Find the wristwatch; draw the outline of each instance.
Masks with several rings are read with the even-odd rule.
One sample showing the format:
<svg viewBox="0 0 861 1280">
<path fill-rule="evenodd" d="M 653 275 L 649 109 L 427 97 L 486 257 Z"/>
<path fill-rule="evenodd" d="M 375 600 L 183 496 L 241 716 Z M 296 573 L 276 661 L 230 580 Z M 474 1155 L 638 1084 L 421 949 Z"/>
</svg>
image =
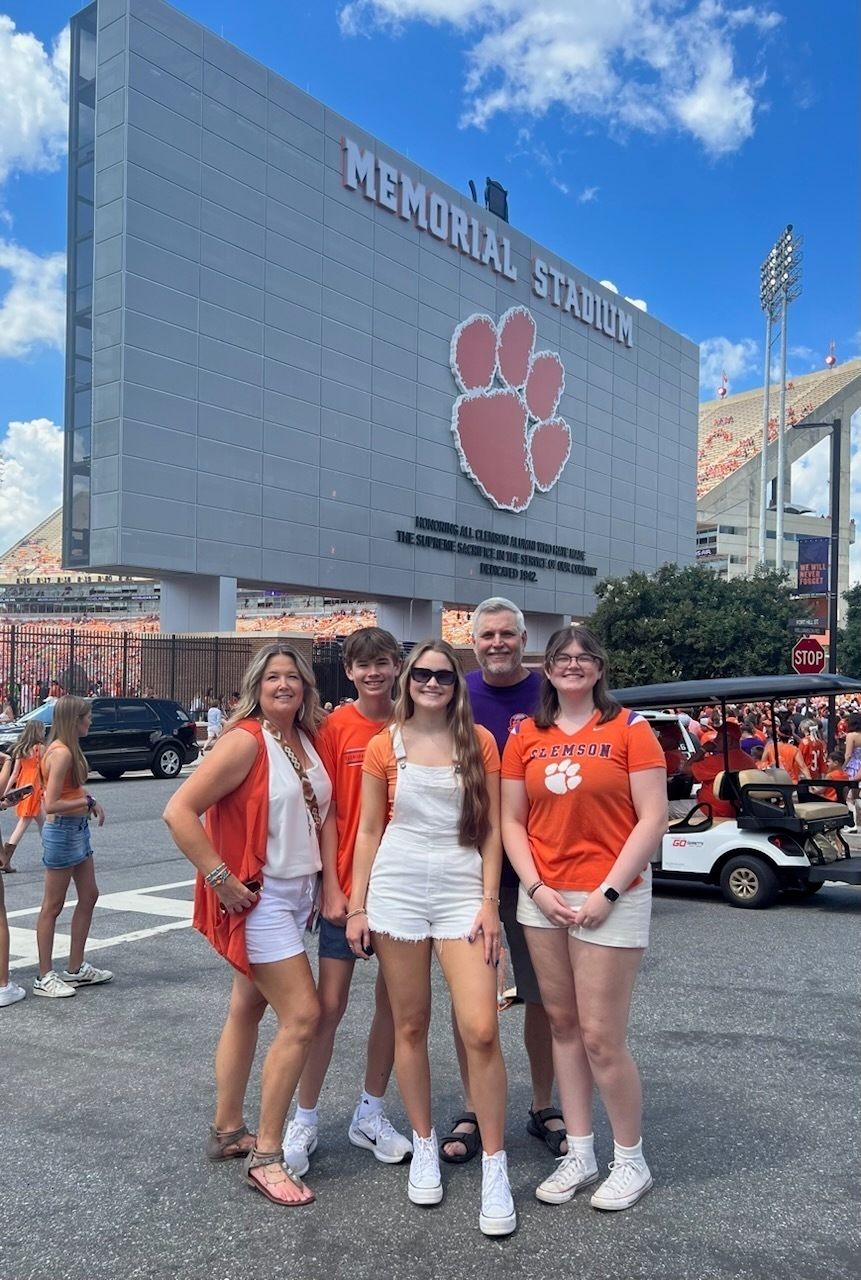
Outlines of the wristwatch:
<svg viewBox="0 0 861 1280">
<path fill-rule="evenodd" d="M 607 884 L 602 884 L 599 888 L 605 898 L 611 903 L 615 903 L 620 898 L 620 893 L 613 887 Z"/>
</svg>

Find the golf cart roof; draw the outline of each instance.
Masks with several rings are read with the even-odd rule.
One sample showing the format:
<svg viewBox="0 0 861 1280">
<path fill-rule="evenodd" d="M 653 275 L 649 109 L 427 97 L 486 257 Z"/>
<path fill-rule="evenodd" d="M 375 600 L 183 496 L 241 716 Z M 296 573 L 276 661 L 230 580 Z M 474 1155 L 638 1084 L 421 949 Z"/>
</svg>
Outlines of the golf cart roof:
<svg viewBox="0 0 861 1280">
<path fill-rule="evenodd" d="M 756 702 L 770 702 L 785 699 L 857 694 L 861 688 L 859 679 L 832 674 L 806 676 L 792 675 L 725 678 L 648 685 L 613 690 L 612 695 L 624 706 L 633 709 L 668 707 L 685 707 Z"/>
</svg>

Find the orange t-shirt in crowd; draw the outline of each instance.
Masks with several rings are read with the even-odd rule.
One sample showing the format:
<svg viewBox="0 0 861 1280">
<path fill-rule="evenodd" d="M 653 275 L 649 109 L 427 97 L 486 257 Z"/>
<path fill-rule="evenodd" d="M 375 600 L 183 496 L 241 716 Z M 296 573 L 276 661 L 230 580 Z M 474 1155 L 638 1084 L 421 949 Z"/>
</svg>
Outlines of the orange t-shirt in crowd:
<svg viewBox="0 0 861 1280">
<path fill-rule="evenodd" d="M 713 817 L 721 817 L 732 818 L 736 816 L 736 811 L 732 804 L 715 796 L 713 786 L 715 778 L 725 768 L 723 752 L 716 752 L 699 760 L 693 761 L 690 766 L 692 777 L 701 784 L 697 799 L 701 803 L 709 803 Z M 752 757 L 737 747 L 730 747 L 728 754 L 728 768 L 732 771 L 755 769 L 756 764 Z"/>
<path fill-rule="evenodd" d="M 778 766 L 788 773 L 792 781 L 797 784 L 801 777 L 801 773 L 798 761 L 799 748 L 792 743 L 778 742 Z M 774 742 L 770 739 L 766 744 L 758 767 L 763 770 L 775 766 Z"/>
<path fill-rule="evenodd" d="M 503 751 L 502 779 L 524 780 L 528 802 L 527 834 L 537 873 L 544 882 L 554 889 L 590 891 L 598 887 L 610 872 L 637 819 L 630 791 L 629 774 L 648 769 L 665 769 L 665 757 L 648 721 L 637 713 L 623 708 L 613 720 L 598 725 L 599 711 L 580 731 L 569 735 L 556 726 L 540 730 L 529 717 L 515 725 Z"/>
<path fill-rule="evenodd" d="M 824 800 L 834 802 L 838 802 L 838 793 L 835 787 L 821 788 L 821 794 Z M 849 781 L 848 776 L 843 768 L 830 770 L 824 777 L 834 779 L 840 781 Z"/>
<path fill-rule="evenodd" d="M 813 779 L 823 777 L 827 759 L 826 745 L 820 740 L 804 738 L 798 746 L 810 774 Z"/>
<path fill-rule="evenodd" d="M 360 816 L 362 766 L 367 745 L 380 731 L 384 722 L 369 719 L 361 713 L 356 705 L 351 703 L 335 708 L 327 718 L 315 739 L 315 745 L 332 783 L 333 791 L 332 801 L 336 808 L 337 844 L 337 874 L 340 887 L 347 897 L 351 893 L 353 857 Z"/>
<path fill-rule="evenodd" d="M 375 736 L 366 749 L 363 767 L 363 771 L 388 783 L 388 811 L 390 816 L 394 801 L 397 770 L 397 765 L 391 733 L 386 728 Z M 496 742 L 492 734 L 484 726 L 476 725 L 475 730 L 486 774 L 498 773 L 500 769 L 500 759 Z"/>
</svg>

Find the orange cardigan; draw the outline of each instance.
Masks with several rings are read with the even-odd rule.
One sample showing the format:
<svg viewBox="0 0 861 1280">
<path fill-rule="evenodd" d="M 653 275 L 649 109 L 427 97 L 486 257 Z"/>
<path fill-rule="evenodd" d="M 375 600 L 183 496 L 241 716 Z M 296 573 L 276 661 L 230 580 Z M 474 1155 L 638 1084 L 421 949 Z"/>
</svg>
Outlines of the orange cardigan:
<svg viewBox="0 0 861 1280">
<path fill-rule="evenodd" d="M 268 758 L 260 721 L 250 718 L 237 723 L 228 733 L 240 728 L 253 734 L 257 741 L 257 757 L 243 783 L 206 812 L 204 823 L 208 835 L 220 858 L 240 880 L 262 879 L 261 870 L 266 860 L 268 830 L 269 784 Z M 246 912 L 236 915 L 222 914 L 217 894 L 205 884 L 202 874 L 197 874 L 192 924 L 231 965 L 246 976 L 251 977 L 245 942 Z"/>
</svg>

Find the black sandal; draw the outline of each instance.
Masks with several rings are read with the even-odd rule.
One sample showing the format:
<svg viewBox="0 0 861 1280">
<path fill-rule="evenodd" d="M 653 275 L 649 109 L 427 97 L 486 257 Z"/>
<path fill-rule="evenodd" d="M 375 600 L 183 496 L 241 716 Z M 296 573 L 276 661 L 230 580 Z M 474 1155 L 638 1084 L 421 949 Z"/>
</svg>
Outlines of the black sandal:
<svg viewBox="0 0 861 1280">
<path fill-rule="evenodd" d="M 553 1119 L 565 1120 L 559 1108 L 549 1107 L 535 1111 L 530 1106 L 529 1113 L 529 1119 L 526 1127 L 528 1132 L 545 1143 L 554 1156 L 558 1158 L 563 1154 L 561 1150 L 562 1145 L 566 1140 L 566 1131 L 564 1127 L 560 1129 L 550 1129 L 547 1125 L 547 1121 Z"/>
<path fill-rule="evenodd" d="M 440 1158 L 449 1163 L 461 1164 L 466 1163 L 474 1158 L 481 1148 L 481 1137 L 475 1112 L 465 1112 L 453 1120 L 450 1133 L 439 1141 Z M 462 1144 L 465 1149 L 464 1154 L 450 1155 L 445 1152 L 444 1147 L 452 1143 Z M 467 1123 L 474 1125 L 474 1132 L 455 1132 L 457 1124 Z"/>
</svg>

